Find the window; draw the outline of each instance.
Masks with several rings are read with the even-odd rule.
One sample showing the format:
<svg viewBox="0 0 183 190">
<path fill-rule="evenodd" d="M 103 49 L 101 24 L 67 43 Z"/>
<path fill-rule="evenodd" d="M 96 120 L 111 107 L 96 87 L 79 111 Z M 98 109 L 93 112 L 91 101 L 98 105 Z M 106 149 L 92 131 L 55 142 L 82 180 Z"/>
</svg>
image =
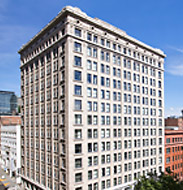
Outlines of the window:
<svg viewBox="0 0 183 190">
<path fill-rule="evenodd" d="M 101 85 L 104 86 L 105 84 L 105 82 L 104 77 L 101 77 Z"/>
<path fill-rule="evenodd" d="M 80 81 L 81 81 L 81 71 L 79 71 L 75 70 L 74 73 L 74 79 Z"/>
<path fill-rule="evenodd" d="M 75 182 L 81 182 L 82 180 L 82 173 L 79 173 L 75 174 Z"/>
<path fill-rule="evenodd" d="M 170 152 L 170 148 L 166 148 L 166 153 L 169 154 Z"/>
<path fill-rule="evenodd" d="M 87 74 L 87 81 L 88 83 L 92 83 L 91 74 Z"/>
<path fill-rule="evenodd" d="M 80 129 L 76 129 L 75 132 L 75 139 L 81 139 L 82 137 L 82 130 Z"/>
<path fill-rule="evenodd" d="M 75 153 L 78 154 L 82 153 L 82 144 L 75 144 Z"/>
<path fill-rule="evenodd" d="M 93 62 L 93 63 L 92 67 L 93 71 L 97 71 L 97 62 Z"/>
<path fill-rule="evenodd" d="M 80 100 L 75 100 L 75 110 L 81 110 L 82 108 L 82 101 Z"/>
<path fill-rule="evenodd" d="M 75 35 L 79 37 L 81 37 L 81 30 L 77 28 L 75 28 Z"/>
<path fill-rule="evenodd" d="M 92 62 L 89 60 L 87 60 L 87 69 L 90 70 L 92 69 Z"/>
<path fill-rule="evenodd" d="M 98 41 L 98 40 L 97 36 L 94 36 L 93 38 L 93 42 L 97 43 Z"/>
<path fill-rule="evenodd" d="M 93 90 L 93 98 L 97 98 L 97 89 L 95 87 Z"/>
<path fill-rule="evenodd" d="M 97 49 L 95 48 L 93 48 L 93 57 L 96 58 L 97 58 Z"/>
<path fill-rule="evenodd" d="M 92 170 L 88 171 L 88 180 L 92 179 L 92 171 L 90 171 Z"/>
<path fill-rule="evenodd" d="M 75 160 L 75 168 L 81 168 L 82 166 L 82 159 L 80 158 L 76 159 Z"/>
<path fill-rule="evenodd" d="M 77 66 L 81 66 L 82 65 L 81 62 L 81 57 L 75 56 L 74 59 L 74 65 Z"/>
<path fill-rule="evenodd" d="M 103 39 L 101 39 L 101 45 L 104 45 L 105 40 Z"/>
<path fill-rule="evenodd" d="M 87 50 L 87 54 L 88 56 L 92 56 L 92 51 L 91 47 L 88 47 Z"/>
<path fill-rule="evenodd" d="M 102 52 L 101 50 L 101 60 L 104 60 L 105 59 L 104 54 L 103 50 Z"/>
<path fill-rule="evenodd" d="M 92 35 L 89 33 L 87 33 L 87 40 L 91 41 L 92 39 Z"/>
<path fill-rule="evenodd" d="M 170 157 L 167 157 L 166 159 L 166 163 L 170 163 Z"/>
<path fill-rule="evenodd" d="M 77 95 L 81 96 L 82 94 L 82 87 L 78 85 L 75 85 L 74 88 L 74 94 Z"/>
<path fill-rule="evenodd" d="M 93 75 L 93 84 L 97 84 L 97 75 Z"/>
<path fill-rule="evenodd" d="M 167 138 L 166 141 L 167 144 L 171 143 L 170 142 L 170 138 Z"/>
<path fill-rule="evenodd" d="M 78 125 L 82 124 L 82 115 L 80 114 L 75 114 L 75 124 Z"/>
<path fill-rule="evenodd" d="M 81 44 L 77 42 L 75 42 L 74 45 L 74 50 L 77 52 L 81 52 L 82 51 Z"/>
</svg>

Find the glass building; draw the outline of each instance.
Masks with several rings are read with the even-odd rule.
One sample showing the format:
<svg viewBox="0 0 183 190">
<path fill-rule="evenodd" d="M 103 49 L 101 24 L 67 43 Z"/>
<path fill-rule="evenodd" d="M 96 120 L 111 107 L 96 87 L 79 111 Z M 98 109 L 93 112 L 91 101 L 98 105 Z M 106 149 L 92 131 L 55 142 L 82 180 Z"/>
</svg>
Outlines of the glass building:
<svg viewBox="0 0 183 190">
<path fill-rule="evenodd" d="M 0 91 L 0 115 L 10 115 L 17 112 L 17 98 L 14 92 L 4 91 Z"/>
</svg>

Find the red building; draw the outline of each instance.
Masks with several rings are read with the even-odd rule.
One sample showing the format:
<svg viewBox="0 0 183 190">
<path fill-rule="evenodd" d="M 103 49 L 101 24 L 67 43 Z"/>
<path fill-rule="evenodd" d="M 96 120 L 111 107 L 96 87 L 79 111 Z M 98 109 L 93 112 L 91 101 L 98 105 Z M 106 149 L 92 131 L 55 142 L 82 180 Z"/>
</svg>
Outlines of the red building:
<svg viewBox="0 0 183 190">
<path fill-rule="evenodd" d="M 183 117 L 177 117 L 179 118 L 173 117 L 169 117 L 165 119 L 165 126 L 174 126 L 179 127 L 180 130 L 183 130 Z"/>
<path fill-rule="evenodd" d="M 165 129 L 165 170 L 166 170 L 170 169 L 174 174 L 182 180 L 183 180 L 183 130 L 169 130 Z"/>
</svg>

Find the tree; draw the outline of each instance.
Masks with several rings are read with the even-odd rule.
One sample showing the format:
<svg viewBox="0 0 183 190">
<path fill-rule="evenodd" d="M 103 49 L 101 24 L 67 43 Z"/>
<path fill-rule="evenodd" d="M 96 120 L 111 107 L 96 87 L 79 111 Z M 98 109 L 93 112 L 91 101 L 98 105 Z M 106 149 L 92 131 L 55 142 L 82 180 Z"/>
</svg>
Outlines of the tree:
<svg viewBox="0 0 183 190">
<path fill-rule="evenodd" d="M 166 174 L 162 172 L 161 175 L 158 176 L 156 173 L 150 173 L 146 176 L 143 176 L 138 179 L 136 184 L 134 188 L 134 190 L 183 190 L 183 181 L 178 180 L 178 178 L 177 177 L 173 175 L 173 173 L 169 171 L 168 174 Z"/>
</svg>

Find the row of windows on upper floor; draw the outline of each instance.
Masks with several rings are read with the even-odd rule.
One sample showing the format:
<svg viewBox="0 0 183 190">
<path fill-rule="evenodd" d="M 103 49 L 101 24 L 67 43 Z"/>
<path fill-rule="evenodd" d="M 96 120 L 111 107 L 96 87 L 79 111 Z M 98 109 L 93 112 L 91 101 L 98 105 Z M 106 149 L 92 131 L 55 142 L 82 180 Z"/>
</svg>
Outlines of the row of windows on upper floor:
<svg viewBox="0 0 183 190">
<path fill-rule="evenodd" d="M 182 154 L 178 155 L 174 156 L 176 157 L 172 156 L 172 160 L 171 157 L 167 157 L 166 160 L 166 164 L 168 164 L 168 163 L 176 161 L 176 162 L 180 160 L 182 162 L 182 158 L 183 158 Z M 183 163 L 181 163 L 181 164 L 182 164 Z"/>
<path fill-rule="evenodd" d="M 121 89 L 121 80 L 112 79 L 107 77 L 102 77 L 104 76 L 100 77 L 101 85 L 102 86 L 110 87 L 110 81 L 113 81 L 113 88 L 117 88 Z M 154 79 L 143 76 L 142 77 L 142 84 L 148 85 L 149 84 L 152 86 L 156 87 L 156 80 Z M 94 74 L 92 78 L 92 74 L 87 73 L 87 81 L 88 83 L 92 83 L 97 85 L 97 80 L 98 76 Z M 82 81 L 82 71 L 78 70 L 74 70 L 74 80 L 78 81 Z M 140 83 L 140 75 L 136 74 L 134 74 L 133 77 L 133 81 L 136 82 Z M 128 83 L 124 82 L 124 90 L 127 90 L 127 85 L 130 86 L 131 86 L 131 83 Z M 162 81 L 160 80 L 158 80 L 158 88 L 162 88 Z M 127 75 L 129 77 L 130 76 L 129 80 L 131 79 L 131 75 L 128 75 L 124 70 L 124 78 L 125 76 L 128 80 Z M 92 80 L 93 77 L 93 82 Z M 128 90 L 130 91 L 129 88 Z M 149 80 L 149 83 L 148 82 Z M 131 90 L 131 87 L 130 88 Z"/>
<path fill-rule="evenodd" d="M 90 84 L 98 85 L 98 75 L 92 74 L 87 73 L 87 83 Z M 101 85 L 103 86 L 110 87 L 110 80 L 109 78 L 101 77 Z M 116 88 L 121 89 L 121 81 L 119 80 L 113 79 L 113 88 Z M 75 73 L 74 79 L 78 81 L 81 81 L 81 77 L 82 73 L 83 72 L 75 70 L 74 75 Z M 131 72 L 124 71 L 124 79 L 132 80 L 131 79 Z M 140 83 L 140 75 L 134 73 L 133 76 L 133 81 Z M 53 75 L 53 85 L 57 85 L 58 83 L 58 74 L 54 74 L 56 75 Z M 146 77 L 142 76 L 142 84 L 148 85 L 148 77 Z M 149 80 L 150 85 L 154 87 L 156 86 L 156 80 L 151 78 Z M 52 83 L 51 77 L 48 77 L 46 81 L 47 84 L 46 87 L 50 87 Z M 129 90 L 131 87 L 130 83 L 128 83 L 124 82 L 124 90 Z M 136 92 L 140 93 L 140 86 L 134 84 L 134 92 Z M 45 80 L 42 80 L 40 85 L 40 89 L 43 90 L 44 90 L 45 86 Z M 142 87 L 142 93 L 148 95 L 148 88 L 146 87 Z M 61 73 L 61 81 L 64 81 L 65 77 L 65 73 L 63 70 Z M 35 91 L 38 91 L 39 87 L 39 82 L 35 83 Z M 160 81 L 158 81 L 158 87 L 161 88 L 162 86 L 162 82 Z M 155 89 L 152 89 L 151 87 L 150 94 L 154 94 Z M 118 69 L 117 72 L 117 76 L 119 75 L 120 77 L 120 69 Z M 33 92 L 33 84 L 30 89 L 31 89 L 31 92 Z M 27 85 L 30 83 L 26 82 L 26 86 Z M 28 92 L 28 89 L 26 89 L 26 92 Z M 25 81 L 28 81 L 28 77 L 27 80 Z M 22 92 L 24 92 L 23 89 Z M 116 74 L 115 72 L 114 74 Z"/>
<path fill-rule="evenodd" d="M 122 134 L 122 130 L 120 129 L 116 129 L 116 128 L 112 130 L 113 129 L 107 128 L 109 129 L 100 129 L 102 130 L 96 129 L 88 129 L 87 131 L 87 135 L 88 139 L 92 139 L 91 138 L 95 139 L 99 137 L 99 130 L 100 132 L 100 137 L 103 138 L 111 138 L 111 137 L 115 138 L 128 137 L 132 137 L 132 134 L 135 137 L 141 137 L 141 134 L 143 137 L 152 136 L 150 137 L 158 135 L 159 137 L 163 135 L 163 129 L 160 128 L 158 131 L 160 132 L 157 135 L 157 129 L 155 128 L 148 129 L 142 128 L 144 129 L 138 129 L 136 128 L 132 130 L 133 129 L 124 129 L 124 134 Z M 83 130 L 81 129 L 75 129 L 74 132 L 74 138 L 77 139 L 82 139 L 82 134 Z M 134 141 L 134 145 L 138 144 L 137 143 L 137 139 L 135 140 Z M 136 147 L 140 147 L 140 144 L 139 146 L 133 146 Z M 139 140 L 138 142 L 140 143 Z M 132 132 L 133 130 L 133 134 Z"/>
<path fill-rule="evenodd" d="M 172 153 L 178 152 L 181 151 L 182 153 L 183 149 L 183 146 L 178 146 L 177 144 L 177 147 L 173 147 L 169 148 L 171 147 L 167 148 L 166 149 L 166 154 L 167 154 L 171 153 L 171 149 L 172 149 Z M 181 137 L 180 141 L 182 139 Z"/>
<path fill-rule="evenodd" d="M 156 109 L 154 108 L 150 108 L 137 106 L 125 105 L 123 107 L 123 113 L 126 114 L 143 115 L 147 115 L 154 116 L 159 115 L 157 116 L 162 117 L 162 109 L 158 109 L 158 114 L 157 114 L 156 113 Z M 100 111 L 100 113 L 104 112 L 109 113 L 111 113 L 111 108 L 113 104 L 113 113 L 121 113 L 121 104 L 119 105 L 115 104 L 105 103 L 102 102 L 100 105 L 100 110 L 98 110 L 98 102 L 87 101 L 87 111 L 91 111 L 96 112 Z"/>
<path fill-rule="evenodd" d="M 103 152 L 103 151 L 120 150 L 122 149 L 122 143 L 119 139 L 118 141 L 108 142 L 109 141 L 105 142 L 101 142 L 100 150 Z M 142 144 L 144 148 L 145 147 L 150 146 L 148 145 L 155 146 L 156 144 L 156 138 L 151 138 L 151 140 L 145 139 L 142 140 Z M 98 148 L 98 143 L 94 143 L 96 142 L 92 143 L 88 143 L 88 153 L 95 152 L 97 152 L 99 147 Z M 130 140 L 124 140 L 124 149 L 127 149 L 132 148 L 132 141 Z M 135 142 L 134 140 L 134 148 L 140 148 L 141 146 L 140 140 L 138 144 L 137 140 L 138 141 L 137 139 Z M 159 138 L 159 145 L 162 145 L 162 140 L 163 139 Z"/>
<path fill-rule="evenodd" d="M 106 65 L 102 63 L 101 65 L 100 63 L 100 69 L 101 73 L 109 74 L 110 76 L 110 69 L 113 69 L 113 76 L 116 76 L 121 77 L 121 69 L 119 68 L 114 67 L 110 67 L 110 65 Z M 142 65 L 142 73 L 144 74 L 148 74 L 148 68 L 149 68 L 150 76 L 156 77 L 156 70 L 152 68 L 147 67 L 147 66 Z M 95 61 L 87 60 L 87 69 L 90 70 L 97 71 L 98 63 Z M 74 56 L 74 65 L 77 66 L 81 67 L 82 65 L 82 58 L 78 56 Z M 140 71 L 140 65 L 138 63 L 134 62 L 133 65 L 133 70 L 136 71 Z M 124 68 L 131 69 L 131 63 L 129 60 L 127 65 L 126 60 L 126 59 L 124 59 Z M 162 77 L 162 72 L 160 71 L 158 71 L 158 78 L 161 79 Z M 127 73 L 127 71 L 126 70 L 122 71 Z M 129 71 L 128 72 L 131 76 L 131 72 Z"/>
<path fill-rule="evenodd" d="M 157 65 L 155 64 L 159 64 L 156 66 L 161 67 L 162 62 L 161 64 L 160 60 L 159 63 L 156 59 L 143 55 L 143 54 L 136 51 L 131 50 L 130 48 L 124 47 L 123 47 L 119 44 L 113 43 L 108 40 L 104 39 L 105 38 L 100 38 L 100 43 L 99 43 L 99 39 L 97 35 L 92 35 L 89 31 L 87 34 L 87 40 L 91 42 L 92 41 L 96 44 L 98 43 L 102 46 L 104 47 L 111 48 L 115 51 L 117 51 L 121 53 L 123 48 L 123 53 L 128 55 L 129 56 L 134 56 L 132 57 L 139 59 L 137 60 L 146 61 L 144 62 L 149 63 L 155 66 Z M 74 32 L 77 37 L 82 37 L 82 33 L 80 29 L 76 27 Z"/>
<path fill-rule="evenodd" d="M 87 101 L 87 111 L 91 111 L 96 112 L 100 111 L 102 114 L 103 112 L 110 113 L 113 111 L 113 113 L 121 113 L 122 111 L 121 104 L 112 104 L 104 102 L 102 102 L 99 104 L 95 101 Z M 162 109 L 158 109 L 152 108 L 142 107 L 138 106 L 124 105 L 123 108 L 123 113 L 126 114 L 144 115 L 149 116 L 147 115 L 162 117 Z M 52 111 L 55 113 L 57 113 L 59 109 L 58 108 L 58 101 L 54 101 L 53 103 L 53 107 L 52 108 L 51 103 L 47 103 L 45 107 L 45 104 L 41 104 L 41 106 L 30 107 L 29 110 L 27 107 L 25 110 L 25 114 L 24 112 L 24 108 L 22 111 L 23 115 L 24 113 L 27 117 L 30 113 L 32 116 L 34 112 L 35 115 L 43 114 L 47 113 L 48 115 Z M 79 104 L 82 102 L 78 101 L 80 102 L 75 102 L 76 104 L 75 110 L 80 110 L 82 109 L 82 105 Z M 60 107 L 60 111 L 66 110 L 65 109 L 65 101 L 63 100 L 62 99 Z M 139 101 L 136 102 L 136 97 L 134 100 L 134 103 L 136 103 L 140 102 L 140 99 L 137 98 L 137 100 Z M 98 109 L 99 107 L 98 105 L 100 105 L 100 110 Z M 112 111 L 111 108 L 113 105 L 113 109 Z M 124 102 L 127 102 L 128 101 L 125 99 L 126 101 Z M 131 101 L 129 100 L 128 100 L 129 103 Z M 158 114 L 155 113 L 158 112 Z M 131 94 L 130 97 L 131 99 Z"/>
<path fill-rule="evenodd" d="M 49 63 L 46 67 L 46 73 L 47 75 L 51 74 L 51 70 L 53 69 L 53 71 L 53 72 L 58 71 L 58 60 L 57 60 L 53 62 L 53 67 L 52 69 L 52 63 Z M 39 78 L 39 73 L 36 69 L 35 72 L 35 73 L 33 76 L 33 65 L 28 66 L 31 68 L 30 70 L 32 74 L 29 76 L 27 76 L 26 77 L 26 83 L 27 85 L 29 81 L 29 77 L 30 77 L 30 82 L 33 82 L 34 80 L 34 75 L 35 75 L 35 80 L 38 80 Z M 94 61 L 92 62 L 91 60 L 87 60 L 87 69 L 90 70 L 97 71 L 98 63 Z M 108 65 L 101 64 L 101 73 L 110 74 L 110 66 Z M 74 65 L 77 66 L 81 67 L 82 65 L 82 58 L 78 56 L 74 56 Z M 113 67 L 113 76 L 116 76 L 121 77 L 121 70 L 122 69 Z M 125 58 L 124 61 L 124 68 L 131 69 L 131 62 L 129 59 L 127 62 Z M 140 67 L 139 63 L 134 62 L 133 66 L 133 70 L 136 71 L 140 71 Z M 148 74 L 148 67 L 143 65 L 142 66 L 142 73 L 144 74 Z M 156 77 L 156 70 L 152 68 L 150 68 L 150 76 Z M 45 75 L 45 69 L 43 66 L 40 71 L 40 76 L 42 79 Z M 127 79 L 131 78 L 131 72 L 124 71 L 124 75 L 125 77 L 125 72 L 127 73 Z M 158 78 L 161 79 L 162 77 L 162 72 L 160 71 L 158 71 Z M 65 56 L 63 56 L 62 59 L 62 65 L 65 65 Z M 38 62 L 35 63 L 36 67 L 37 69 L 38 67 Z M 27 75 L 28 75 L 28 68 L 27 66 L 26 71 Z M 22 75 L 22 80 L 24 80 L 24 75 Z M 138 76 L 138 75 L 134 73 L 134 74 Z"/>
<path fill-rule="evenodd" d="M 156 106 L 156 99 L 146 97 L 142 97 L 142 105 L 145 105 Z M 105 111 L 105 107 L 107 112 L 108 110 L 110 113 L 110 108 L 113 105 L 113 110 L 116 110 L 117 113 L 117 104 L 112 104 L 108 103 L 105 104 L 105 102 L 101 102 L 101 110 Z M 82 102 L 82 100 L 76 99 L 75 98 L 74 105 L 74 109 L 75 111 L 79 111 L 83 109 Z M 123 101 L 127 103 L 132 103 L 131 96 L 131 94 L 124 94 L 124 99 Z M 140 104 L 140 96 L 135 96 L 134 94 L 133 99 L 133 103 L 138 104 Z M 94 111 L 98 111 L 98 102 L 97 104 L 93 104 L 93 112 Z M 161 108 L 162 106 L 162 100 L 158 100 L 158 107 Z M 92 108 L 92 105 L 91 101 L 88 101 L 87 104 L 88 108 Z M 93 89 L 96 91 L 94 92 L 93 93 L 93 97 L 96 98 L 97 98 L 97 89 Z M 118 106 L 118 112 L 119 110 L 121 114 L 121 105 Z M 92 111 L 92 109 L 90 110 L 87 111 Z M 92 96 L 87 96 L 90 97 Z M 129 107 L 128 108 L 129 110 Z"/>
<path fill-rule="evenodd" d="M 88 153 L 95 152 L 99 152 L 99 147 L 101 152 L 102 151 L 120 150 L 122 149 L 122 144 L 121 140 L 117 140 L 119 141 L 113 141 L 113 143 L 112 142 L 108 141 L 99 143 L 98 142 L 88 143 L 87 150 Z M 133 141 L 131 140 L 124 140 L 124 149 L 131 149 L 132 147 L 135 148 L 139 147 L 140 148 L 141 146 L 145 147 L 152 146 L 156 146 L 158 140 L 158 145 L 161 146 L 163 142 L 162 138 L 157 138 L 159 139 L 153 138 L 149 139 L 142 139 L 142 146 L 140 139 L 134 141 L 134 146 L 132 143 Z M 82 144 L 78 143 L 76 144 L 75 145 L 75 149 L 74 153 L 77 154 L 82 154 Z M 150 154 L 147 152 L 145 152 L 145 156 L 147 156 Z M 113 147 L 111 145 L 113 144 Z M 100 147 L 99 146 L 100 143 Z M 149 154 L 146 154 L 147 153 Z"/>
<path fill-rule="evenodd" d="M 119 125 L 132 126 L 130 125 L 139 126 L 157 126 L 162 126 L 163 122 L 164 121 L 160 118 L 161 119 L 151 118 L 130 117 L 126 117 L 126 115 L 123 119 L 123 124 L 122 121 L 122 117 L 120 116 L 113 116 L 113 117 L 108 115 L 106 116 L 103 115 L 99 117 L 98 115 L 88 115 L 87 118 L 87 125 L 96 125 L 94 126 L 101 125 L 116 125 L 121 126 Z M 82 125 L 83 120 L 82 118 L 82 114 L 75 114 L 74 117 L 74 124 L 77 125 Z M 100 122 L 99 120 L 100 117 Z"/>
<path fill-rule="evenodd" d="M 166 138 L 166 144 L 172 143 L 176 143 L 183 142 L 183 138 L 181 137 L 174 137 L 170 138 Z M 181 133 L 181 135 L 182 135 L 182 134 Z"/>
<path fill-rule="evenodd" d="M 87 74 L 87 83 L 90 84 L 98 85 L 98 77 L 97 75 Z M 101 77 L 101 86 L 111 87 L 110 86 L 110 78 L 107 78 Z M 121 89 L 121 81 L 119 80 L 113 79 L 113 88 L 120 89 Z M 35 86 L 35 92 L 38 92 L 39 88 L 39 83 L 37 82 L 33 87 L 33 84 L 30 88 L 30 91 L 32 94 L 34 90 L 34 86 Z M 81 71 L 75 71 L 75 80 L 80 81 L 81 79 Z M 75 86 L 75 95 L 81 95 L 81 86 L 77 85 L 79 86 Z M 131 84 L 126 82 L 124 82 L 124 90 L 131 91 Z M 135 84 L 133 86 L 133 92 L 140 93 L 140 86 Z M 53 85 L 57 85 L 58 83 L 58 76 L 56 73 L 53 77 Z M 46 82 L 47 82 L 46 88 L 50 88 L 52 83 L 51 78 L 52 77 L 48 77 Z M 146 87 L 142 86 L 142 94 L 148 95 L 148 87 Z M 40 86 L 40 90 L 44 90 L 45 88 L 45 80 L 42 80 Z M 147 85 L 148 83 L 148 78 L 143 76 L 142 77 L 142 83 Z M 153 96 L 156 96 L 156 90 L 151 88 L 150 87 L 150 92 L 149 94 Z M 156 84 L 156 80 L 150 78 L 150 84 L 151 86 L 155 86 Z M 65 76 L 65 72 L 63 71 L 62 70 L 61 77 L 62 81 L 64 80 Z M 139 75 L 134 74 L 135 80 L 140 79 Z M 161 88 L 162 86 L 162 85 L 161 81 L 158 81 L 158 87 Z M 161 91 L 160 89 L 158 92 L 158 96 L 160 97 L 162 96 Z M 25 94 L 28 95 L 29 89 L 29 88 L 26 88 L 26 92 Z M 24 94 L 24 91 L 22 88 L 22 94 Z M 125 77 L 126 76 L 126 72 L 124 72 Z M 28 86 L 28 83 L 27 84 Z"/>
<path fill-rule="evenodd" d="M 23 64 L 30 60 L 31 59 L 35 56 L 37 55 L 52 45 L 56 42 L 62 37 L 65 35 L 65 30 L 63 27 L 63 29 L 55 34 L 47 40 L 45 41 L 36 48 L 32 48 L 35 50 L 31 52 L 21 59 Z M 57 53 L 58 55 L 58 48 L 55 48 L 53 52 L 54 54 Z"/>
</svg>

